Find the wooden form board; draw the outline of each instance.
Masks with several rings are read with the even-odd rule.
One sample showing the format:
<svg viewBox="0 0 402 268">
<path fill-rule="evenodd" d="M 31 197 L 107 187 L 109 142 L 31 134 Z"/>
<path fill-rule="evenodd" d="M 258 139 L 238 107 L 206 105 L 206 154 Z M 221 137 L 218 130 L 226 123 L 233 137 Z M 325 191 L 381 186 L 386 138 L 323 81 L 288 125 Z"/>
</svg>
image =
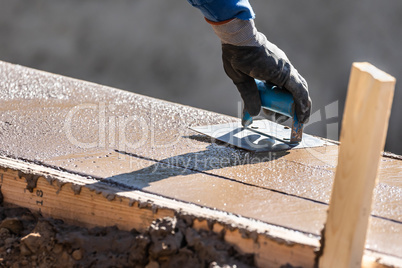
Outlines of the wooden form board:
<svg viewBox="0 0 402 268">
<path fill-rule="evenodd" d="M 342 126 L 340 150 L 327 221 L 325 226 L 323 255 L 320 260 L 320 267 L 360 267 L 363 254 L 371 209 L 373 192 L 376 182 L 381 156 L 385 142 L 395 85 L 395 78 L 385 73 L 368 63 L 353 63 Z"/>
</svg>

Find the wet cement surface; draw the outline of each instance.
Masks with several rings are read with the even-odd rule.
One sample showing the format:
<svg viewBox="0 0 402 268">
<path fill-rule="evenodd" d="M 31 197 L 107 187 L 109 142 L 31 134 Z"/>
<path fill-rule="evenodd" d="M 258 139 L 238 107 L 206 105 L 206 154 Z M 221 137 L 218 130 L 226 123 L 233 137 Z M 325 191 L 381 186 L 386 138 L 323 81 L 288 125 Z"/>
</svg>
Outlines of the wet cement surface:
<svg viewBox="0 0 402 268">
<path fill-rule="evenodd" d="M 5 63 L 0 63 L 0 149 L 2 154 L 31 160 L 100 178 L 107 181 L 119 182 L 123 191 L 134 188 L 244 216 L 318 235 L 324 223 L 337 161 L 337 146 L 294 150 L 283 152 L 256 154 L 229 147 L 219 142 L 215 143 L 206 137 L 190 130 L 188 127 L 233 122 L 237 119 L 202 110 L 150 98 L 98 85 L 38 71 Z M 398 256 L 402 250 L 402 242 L 397 239 L 402 232 L 402 161 L 383 157 L 379 176 L 380 182 L 376 188 L 372 221 L 367 244 L 368 248 Z"/>
</svg>

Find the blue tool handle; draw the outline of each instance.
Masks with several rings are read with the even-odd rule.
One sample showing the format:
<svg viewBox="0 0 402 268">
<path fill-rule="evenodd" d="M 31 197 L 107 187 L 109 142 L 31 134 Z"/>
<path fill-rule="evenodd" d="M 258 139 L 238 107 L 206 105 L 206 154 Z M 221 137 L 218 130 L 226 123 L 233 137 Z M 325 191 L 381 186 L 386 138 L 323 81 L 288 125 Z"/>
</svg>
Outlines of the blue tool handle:
<svg viewBox="0 0 402 268">
<path fill-rule="evenodd" d="M 262 107 L 277 113 L 284 115 L 288 117 L 295 117 L 294 102 L 293 97 L 289 91 L 282 89 L 270 83 L 265 82 L 255 79 L 256 84 L 258 89 L 261 101 Z M 252 124 L 253 120 L 249 113 L 245 112 L 243 115 L 242 122 L 243 126 L 248 126 Z"/>
<path fill-rule="evenodd" d="M 294 107 L 294 102 L 292 94 L 288 91 L 271 84 L 255 79 L 258 89 L 260 96 L 262 107 L 277 113 L 284 115 L 288 117 L 294 117 L 295 110 Z"/>
</svg>

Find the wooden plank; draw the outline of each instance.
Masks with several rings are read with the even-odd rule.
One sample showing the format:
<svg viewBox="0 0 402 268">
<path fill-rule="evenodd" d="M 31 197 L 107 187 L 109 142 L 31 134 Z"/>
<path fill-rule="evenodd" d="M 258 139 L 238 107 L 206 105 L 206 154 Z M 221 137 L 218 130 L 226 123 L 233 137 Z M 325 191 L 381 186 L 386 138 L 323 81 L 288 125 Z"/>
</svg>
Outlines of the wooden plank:
<svg viewBox="0 0 402 268">
<path fill-rule="evenodd" d="M 368 63 L 353 63 L 345 108 L 340 139 L 341 143 L 337 167 L 327 220 L 322 241 L 323 254 L 319 261 L 320 267 L 361 267 L 369 218 L 371 210 L 373 190 L 375 186 L 381 154 L 384 147 L 396 79 Z"/>
<path fill-rule="evenodd" d="M 155 219 L 170 216 L 174 216 L 174 212 L 167 210 L 159 210 L 154 213 L 151 209 L 135 209 L 144 206 L 134 202 L 130 204 L 130 200 L 126 198 L 115 198 L 112 200 L 108 200 L 107 192 L 103 197 L 100 191 L 86 187 L 82 187 L 79 195 L 76 195 L 71 183 L 50 183 L 42 176 L 38 177 L 35 188 L 31 192 L 25 188 L 27 184 L 24 177 L 19 177 L 17 171 L 8 170 L 5 172 L 0 170 L 0 175 L 2 179 L 1 187 L 5 202 L 24 207 L 40 212 L 44 217 L 52 217 L 62 219 L 70 224 L 81 225 L 83 224 L 88 227 L 103 226 L 111 226 L 115 225 L 122 229 L 127 230 L 134 228 L 142 230 Z"/>
</svg>

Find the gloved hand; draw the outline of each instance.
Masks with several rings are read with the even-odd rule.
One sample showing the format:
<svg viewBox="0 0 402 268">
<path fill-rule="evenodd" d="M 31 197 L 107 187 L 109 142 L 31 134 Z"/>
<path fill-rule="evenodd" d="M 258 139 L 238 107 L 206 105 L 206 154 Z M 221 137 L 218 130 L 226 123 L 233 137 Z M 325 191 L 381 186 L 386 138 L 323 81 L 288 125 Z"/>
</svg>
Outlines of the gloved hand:
<svg viewBox="0 0 402 268">
<path fill-rule="evenodd" d="M 257 87 L 254 78 L 270 82 L 289 91 L 293 95 L 295 102 L 296 114 L 300 123 L 307 123 L 311 112 L 311 100 L 309 96 L 307 84 L 305 80 L 297 71 L 290 62 L 284 52 L 275 45 L 268 41 L 265 36 L 256 29 L 253 20 L 241 20 L 236 18 L 225 22 L 216 23 L 207 20 L 212 26 L 215 32 L 222 42 L 222 51 L 223 63 L 226 74 L 231 78 L 239 91 L 244 102 L 244 110 L 248 112 L 251 116 L 255 116 L 259 114 L 261 109 L 261 103 Z"/>
</svg>

